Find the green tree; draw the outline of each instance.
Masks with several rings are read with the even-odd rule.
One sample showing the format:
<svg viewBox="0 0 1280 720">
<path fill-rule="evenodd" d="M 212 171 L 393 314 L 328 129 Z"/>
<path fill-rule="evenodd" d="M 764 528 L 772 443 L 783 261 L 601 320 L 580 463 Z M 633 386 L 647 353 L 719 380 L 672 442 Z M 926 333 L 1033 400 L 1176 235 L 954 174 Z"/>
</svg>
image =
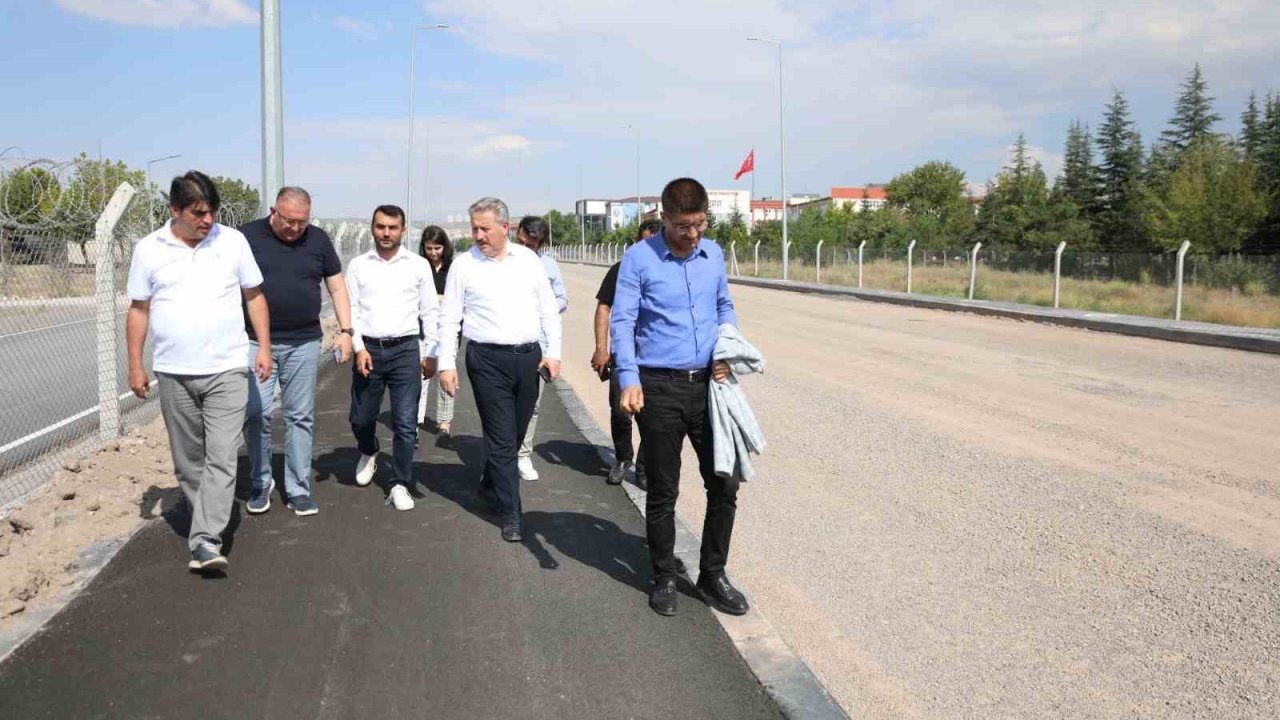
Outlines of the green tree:
<svg viewBox="0 0 1280 720">
<path fill-rule="evenodd" d="M 87 257 L 86 248 L 88 242 L 93 239 L 96 221 L 121 183 L 127 182 L 135 188 L 145 188 L 145 174 L 142 170 L 132 169 L 122 161 L 94 160 L 82 153 L 75 160 L 75 173 L 65 189 L 58 207 L 58 224 L 70 241 L 79 245 L 83 257 Z M 127 235 L 140 236 L 151 229 L 153 224 L 147 216 L 145 197 L 137 196 L 130 204 L 117 227 L 117 238 L 122 240 Z"/>
<path fill-rule="evenodd" d="M 552 244 L 559 245 L 579 244 L 581 240 L 581 232 L 576 214 L 564 214 L 553 208 L 545 213 L 544 218 L 548 224 L 551 234 Z"/>
<path fill-rule="evenodd" d="M 1019 134 L 1013 148 L 1010 164 L 1005 166 L 992 185 L 980 208 L 977 223 L 980 237 L 989 245 L 1008 248 L 1028 248 L 1033 232 L 1043 230 L 1047 217 L 1049 190 L 1047 180 L 1040 164 L 1030 158 L 1027 142 L 1024 135 Z"/>
<path fill-rule="evenodd" d="M 889 206 L 902 212 L 921 246 L 927 248 L 954 246 L 965 241 L 974 228 L 974 215 L 965 193 L 965 174 L 949 162 L 931 161 L 893 178 L 886 187 Z"/>
<path fill-rule="evenodd" d="M 1222 118 L 1213 111 L 1212 103 L 1214 98 L 1210 97 L 1198 63 L 1196 63 L 1191 73 L 1181 86 L 1181 91 L 1175 106 L 1175 112 L 1169 123 L 1170 127 L 1161 134 L 1161 143 L 1168 148 L 1174 158 L 1175 166 L 1179 156 L 1194 143 L 1211 135 L 1212 126 Z"/>
<path fill-rule="evenodd" d="M 217 188 L 221 203 L 219 214 L 219 222 L 227 226 L 237 227 L 257 217 L 260 211 L 261 204 L 259 191 L 241 179 L 217 176 L 211 178 Z"/>
<path fill-rule="evenodd" d="M 1257 169 L 1253 162 L 1242 158 L 1226 142 L 1214 137 L 1204 137 L 1186 149 L 1183 159 L 1162 191 L 1144 190 L 1144 220 L 1150 236 L 1157 246 L 1167 251 L 1177 250 L 1184 241 L 1191 241 L 1198 251 L 1221 252 L 1239 249 L 1243 241 L 1267 215 L 1267 199 L 1257 190 Z"/>
<path fill-rule="evenodd" d="M 1255 93 L 1251 92 L 1248 103 L 1241 117 L 1241 134 L 1239 140 L 1239 144 L 1244 157 L 1251 160 L 1257 160 L 1264 139 L 1262 129 L 1261 118 L 1257 104 Z"/>
<path fill-rule="evenodd" d="M 31 226 L 36 225 L 53 218 L 62 190 L 57 177 L 42 167 L 27 167 L 19 170 L 0 179 L 0 221 L 7 225 Z"/>
<path fill-rule="evenodd" d="M 1096 225 L 1099 242 L 1106 249 L 1136 249 L 1146 247 L 1147 243 L 1136 197 L 1141 179 L 1143 154 L 1141 138 L 1130 117 L 1128 103 L 1121 91 L 1115 90 L 1095 140 L 1099 153 L 1099 164 L 1097 171 L 1099 182 L 1099 202 L 1096 217 Z"/>
<path fill-rule="evenodd" d="M 1099 188 L 1097 174 L 1093 159 L 1092 141 L 1088 127 L 1078 120 L 1074 120 L 1069 127 L 1065 144 L 1063 174 L 1055 183 L 1055 187 L 1066 200 L 1070 201 L 1081 214 L 1087 218 L 1095 212 L 1099 205 Z"/>
</svg>

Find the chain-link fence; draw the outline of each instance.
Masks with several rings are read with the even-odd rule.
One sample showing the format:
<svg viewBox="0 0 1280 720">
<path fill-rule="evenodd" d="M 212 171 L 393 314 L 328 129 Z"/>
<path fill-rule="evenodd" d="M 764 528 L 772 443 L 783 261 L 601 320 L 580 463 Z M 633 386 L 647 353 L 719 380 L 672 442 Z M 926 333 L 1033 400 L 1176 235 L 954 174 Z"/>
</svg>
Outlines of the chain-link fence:
<svg viewBox="0 0 1280 720">
<path fill-rule="evenodd" d="M 0 362 L 6 370 L 0 382 L 4 410 L 0 418 L 0 507 L 38 487 L 70 456 L 81 454 L 93 445 L 158 415 L 158 403 L 136 399 L 129 391 L 124 325 L 128 303 L 125 288 L 134 244 L 168 217 L 168 211 L 142 183 L 119 182 L 123 172 L 110 165 L 82 159 L 70 162 L 8 158 L 0 159 Z M 235 227 L 254 216 L 257 208 L 223 205 L 218 221 Z M 143 362 L 150 372 L 149 353 Z"/>
</svg>

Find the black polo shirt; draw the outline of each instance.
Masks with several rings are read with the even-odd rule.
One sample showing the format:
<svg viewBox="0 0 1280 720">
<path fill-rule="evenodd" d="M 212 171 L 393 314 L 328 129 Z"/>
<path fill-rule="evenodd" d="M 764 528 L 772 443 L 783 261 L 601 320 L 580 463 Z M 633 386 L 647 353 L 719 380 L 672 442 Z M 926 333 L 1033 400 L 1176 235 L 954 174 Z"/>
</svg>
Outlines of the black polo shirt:
<svg viewBox="0 0 1280 720">
<path fill-rule="evenodd" d="M 267 218 L 246 223 L 240 229 L 247 239 L 264 279 L 262 287 L 269 309 L 271 338 L 272 342 L 299 343 L 322 338 L 319 316 L 321 306 L 321 284 L 324 279 L 343 272 L 341 262 L 327 233 L 311 224 L 295 243 L 286 243 L 276 238 Z M 256 338 L 246 315 L 246 328 L 250 338 Z"/>
<path fill-rule="evenodd" d="M 620 261 L 612 265 L 607 272 L 597 293 L 596 298 L 600 304 L 612 307 L 615 299 L 617 281 L 620 267 Z"/>
</svg>

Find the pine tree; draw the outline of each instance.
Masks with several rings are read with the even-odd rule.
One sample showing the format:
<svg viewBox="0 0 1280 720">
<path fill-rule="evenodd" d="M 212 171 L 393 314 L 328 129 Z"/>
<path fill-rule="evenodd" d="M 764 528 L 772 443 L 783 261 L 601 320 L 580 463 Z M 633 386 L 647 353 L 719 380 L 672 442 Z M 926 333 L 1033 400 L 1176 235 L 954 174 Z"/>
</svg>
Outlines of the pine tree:
<svg viewBox="0 0 1280 720">
<path fill-rule="evenodd" d="M 1141 179 L 1143 155 L 1141 138 L 1130 117 L 1127 101 L 1121 91 L 1116 90 L 1095 139 L 1099 152 L 1099 165 L 1096 172 L 1099 182 L 1098 228 L 1099 242 L 1106 248 L 1138 249 L 1146 246 L 1137 199 L 1137 186 Z"/>
<path fill-rule="evenodd" d="M 1262 129 L 1260 125 L 1261 120 L 1256 100 L 1256 94 L 1251 92 L 1248 103 L 1241 117 L 1241 131 L 1239 142 L 1244 157 L 1248 159 L 1256 159 L 1263 141 Z"/>
<path fill-rule="evenodd" d="M 1181 86 L 1181 92 L 1176 103 L 1174 116 L 1170 121 L 1170 127 L 1161 134 L 1161 141 L 1175 158 L 1197 141 L 1211 135 L 1212 126 L 1222 118 L 1213 111 L 1212 102 L 1214 98 L 1207 96 L 1207 85 L 1203 79 L 1200 67 L 1197 62 L 1191 74 Z"/>
<path fill-rule="evenodd" d="M 1063 176 L 1055 182 L 1055 189 L 1075 206 L 1083 218 L 1090 218 L 1096 210 L 1099 202 L 1097 178 L 1093 162 L 1092 141 L 1088 127 L 1077 119 L 1069 126 L 1064 154 Z"/>
<path fill-rule="evenodd" d="M 1259 131 L 1259 144 L 1256 159 L 1258 163 L 1263 187 L 1274 194 L 1280 194 L 1280 143 L 1280 98 L 1269 93 L 1265 103 L 1265 109 Z"/>
</svg>

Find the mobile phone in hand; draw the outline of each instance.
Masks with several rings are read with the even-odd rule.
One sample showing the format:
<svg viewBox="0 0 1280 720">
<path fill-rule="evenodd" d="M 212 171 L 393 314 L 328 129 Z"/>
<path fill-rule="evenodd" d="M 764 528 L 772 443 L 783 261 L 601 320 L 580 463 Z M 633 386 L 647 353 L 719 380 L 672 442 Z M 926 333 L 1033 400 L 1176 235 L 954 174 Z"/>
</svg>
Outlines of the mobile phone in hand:
<svg viewBox="0 0 1280 720">
<path fill-rule="evenodd" d="M 549 366 L 543 365 L 538 367 L 538 373 L 544 382 L 551 383 L 551 372 Z"/>
</svg>

